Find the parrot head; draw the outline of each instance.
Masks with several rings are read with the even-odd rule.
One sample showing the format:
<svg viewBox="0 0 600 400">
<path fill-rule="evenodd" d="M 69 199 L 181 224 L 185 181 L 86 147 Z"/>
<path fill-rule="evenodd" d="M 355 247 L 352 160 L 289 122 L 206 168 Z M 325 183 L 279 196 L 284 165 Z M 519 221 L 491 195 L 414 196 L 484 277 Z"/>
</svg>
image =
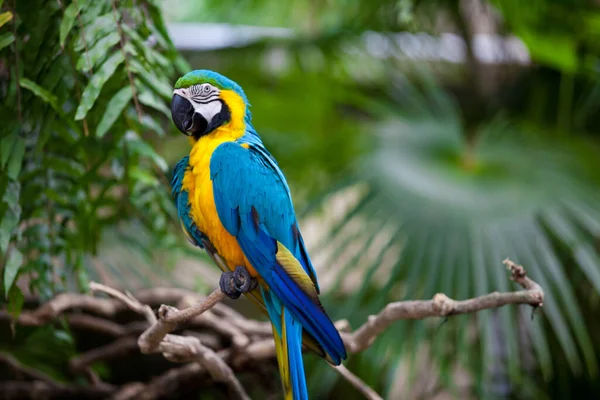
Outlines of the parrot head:
<svg viewBox="0 0 600 400">
<path fill-rule="evenodd" d="M 219 127 L 229 124 L 232 130 L 243 126 L 245 122 L 249 122 L 251 117 L 248 108 L 248 101 L 242 89 L 237 83 L 215 72 L 207 70 L 196 70 L 186 74 L 176 82 L 171 105 L 171 111 L 173 122 L 180 131 L 196 140 L 205 135 L 209 134 Z"/>
</svg>

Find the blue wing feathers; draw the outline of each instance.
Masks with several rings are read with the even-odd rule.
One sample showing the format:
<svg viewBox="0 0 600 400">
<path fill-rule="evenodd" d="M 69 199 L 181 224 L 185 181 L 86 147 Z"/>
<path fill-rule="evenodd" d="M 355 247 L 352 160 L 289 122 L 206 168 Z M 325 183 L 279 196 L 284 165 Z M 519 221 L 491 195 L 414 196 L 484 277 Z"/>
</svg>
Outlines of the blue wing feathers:
<svg viewBox="0 0 600 400">
<path fill-rule="evenodd" d="M 175 201 L 177 211 L 183 227 L 188 233 L 191 241 L 196 245 L 204 249 L 203 243 L 207 238 L 196 226 L 190 214 L 189 194 L 188 191 L 183 189 L 183 179 L 189 164 L 189 156 L 186 156 L 177 163 L 174 169 L 173 177 L 171 182 L 172 190 L 172 195 Z"/>
<path fill-rule="evenodd" d="M 179 161 L 177 163 L 174 169 L 173 176 L 171 181 L 172 191 L 172 197 L 176 199 L 178 195 L 182 189 L 184 173 L 188 166 L 189 162 L 189 156 L 185 156 Z"/>
<path fill-rule="evenodd" d="M 283 175 L 275 162 L 262 146 L 251 145 L 249 149 L 245 148 L 234 142 L 228 142 L 220 145 L 212 154 L 210 166 L 215 202 L 220 219 L 227 230 L 236 237 L 243 252 L 271 289 L 273 297 L 277 297 L 297 321 L 317 340 L 337 364 L 346 356 L 344 345 L 337 330 L 318 302 L 305 293 L 278 263 L 276 259 L 278 241 L 289 249 L 315 283 L 317 289 L 316 275 L 299 231 L 288 187 Z"/>
<path fill-rule="evenodd" d="M 336 364 L 340 363 L 345 356 L 345 351 L 343 343 L 336 328 L 324 311 L 321 305 L 314 302 L 312 298 L 303 291 L 277 262 L 272 254 L 276 253 L 276 242 L 261 229 L 257 236 L 259 240 L 253 241 L 247 236 L 245 229 L 240 229 L 238 240 L 244 253 L 255 268 L 259 269 L 259 266 L 268 266 L 268 270 L 261 269 L 260 274 L 268 284 L 271 290 L 301 323 L 304 327 L 322 346 Z"/>
</svg>

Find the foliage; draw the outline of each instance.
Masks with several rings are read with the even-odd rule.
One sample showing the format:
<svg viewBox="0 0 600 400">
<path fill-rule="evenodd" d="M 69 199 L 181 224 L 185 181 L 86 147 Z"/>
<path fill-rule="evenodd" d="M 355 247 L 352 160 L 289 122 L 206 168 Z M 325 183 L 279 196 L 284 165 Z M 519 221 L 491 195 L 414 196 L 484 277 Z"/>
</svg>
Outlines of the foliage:
<svg viewBox="0 0 600 400">
<path fill-rule="evenodd" d="M 170 127 L 168 106 L 173 79 L 188 68 L 172 45 L 157 5 L 150 1 L 95 1 L 85 0 L 53 2 L 30 0 L 4 3 L 0 42 L 2 107 L 0 198 L 0 257 L 4 266 L 2 290 L 14 312 L 18 314 L 23 297 L 16 281 L 29 282 L 29 290 L 46 298 L 61 290 L 78 288 L 85 291 L 90 267 L 101 263 L 96 257 L 105 237 L 120 237 L 129 252 L 144 252 L 178 243 L 171 235 L 168 221 L 174 218 L 171 200 L 165 187 L 167 165 L 148 142 L 151 137 L 163 137 Z"/>
<path fill-rule="evenodd" d="M 337 33 L 350 31 L 361 32 L 367 29 L 380 30 L 397 30 L 405 28 L 409 24 L 413 22 L 413 0 L 377 0 L 373 2 L 365 2 L 348 0 L 318 1 L 293 0 L 283 2 L 259 0 L 253 0 L 241 2 L 229 0 L 221 1 L 202 0 L 200 1 L 186 0 L 174 2 L 168 1 L 164 11 L 168 17 L 183 21 L 206 22 L 230 22 L 234 21 L 238 24 L 283 27 L 288 27 L 299 33 L 308 35 L 318 40 L 325 36 Z M 177 3 L 178 7 L 168 6 Z"/>
<path fill-rule="evenodd" d="M 399 115 L 381 126 L 378 148 L 366 163 L 369 174 L 361 174 L 368 185 L 348 214 L 333 229 L 332 237 L 343 236 L 334 254 L 353 252 L 359 246 L 358 255 L 342 268 L 361 268 L 368 278 L 351 293 L 339 310 L 340 315 L 352 315 L 358 322 L 390 301 L 401 299 L 429 298 L 439 291 L 461 299 L 497 290 L 506 291 L 512 287 L 498 262 L 507 256 L 526 265 L 531 276 L 545 288 L 547 296 L 542 317 L 529 318 L 528 310 L 507 308 L 494 312 L 483 312 L 476 318 L 483 350 L 478 357 L 468 350 L 474 344 L 464 327 L 470 324 L 467 317 L 454 318 L 442 327 L 429 326 L 426 322 L 400 324 L 385 334 L 372 356 L 380 364 L 383 357 L 393 365 L 398 361 L 392 354 L 399 352 L 414 360 L 423 341 L 430 340 L 434 356 L 445 369 L 457 360 L 482 374 L 477 382 L 491 382 L 492 369 L 487 368 L 499 354 L 507 362 L 495 367 L 511 378 L 514 384 L 531 383 L 522 377 L 522 368 L 532 368 L 521 356 L 525 348 L 535 354 L 544 377 L 548 379 L 554 374 L 550 342 L 557 341 L 570 368 L 579 375 L 585 370 L 593 377 L 597 374 L 597 343 L 593 344 L 577 293 L 577 287 L 591 287 L 594 299 L 600 291 L 600 259 L 594 244 L 600 225 L 600 216 L 594 206 L 599 201 L 598 160 L 586 160 L 572 143 L 539 139 L 515 123 L 499 118 L 480 126 L 474 143 L 468 142 L 454 104 L 435 88 L 424 96 L 417 91 L 406 93 Z M 368 227 L 348 237 L 345 227 L 358 219 Z M 390 253 L 396 255 L 392 263 L 383 262 Z M 366 258 L 359 255 L 374 252 L 380 256 Z M 522 324 L 529 338 L 516 328 Z M 365 362 L 363 372 L 368 375 L 371 370 Z M 494 343 L 499 338 L 503 344 L 500 350 Z M 381 352 L 384 347 L 391 356 L 385 357 Z M 389 233 L 381 244 L 382 231 Z M 398 248 L 405 248 L 398 257 Z"/>
<path fill-rule="evenodd" d="M 399 376 L 427 352 L 428 373 L 439 375 L 443 387 L 456 392 L 455 369 L 466 368 L 474 376 L 479 396 L 537 397 L 542 389 L 547 397 L 594 388 L 600 356 L 600 331 L 596 319 L 600 289 L 599 149 L 598 10 L 581 1 L 536 0 L 526 7 L 514 0 L 491 0 L 502 23 L 498 32 L 517 35 L 527 46 L 534 64 L 503 78 L 489 94 L 476 93 L 475 67 L 488 83 L 495 79 L 484 66 L 394 57 L 393 32 L 453 30 L 465 24 L 457 1 L 248 1 L 165 2 L 164 13 L 180 20 L 292 27 L 294 35 L 239 47 L 185 55 L 194 67 L 216 69 L 242 84 L 252 103 L 255 126 L 289 178 L 297 207 L 309 210 L 306 215 L 333 222 L 320 244 L 310 249 L 324 283 L 324 304 L 334 317 L 349 318 L 354 326 L 389 301 L 430 297 L 439 290 L 457 299 L 512 288 L 500 263 L 505 256 L 521 262 L 548 293 L 544 310 L 532 318 L 528 309 L 506 309 L 434 322 L 399 322 L 368 351 L 349 360 L 351 369 L 382 393 L 394 397 Z M 189 68 L 173 48 L 156 4 L 148 1 L 22 1 L 4 3 L 0 12 L 0 73 L 2 130 L 0 152 L 0 246 L 3 290 L 16 314 L 25 300 L 15 283 L 20 279 L 45 298 L 64 288 L 85 287 L 88 270 L 93 277 L 106 275 L 97 264 L 128 281 L 149 279 L 142 266 L 158 263 L 155 250 L 167 247 L 175 255 L 184 241 L 170 236 L 169 220 L 175 221 L 163 171 L 186 151 L 185 137 L 170 138 L 167 105 L 172 79 Z M 316 361 L 309 366 L 312 393 L 347 395 L 350 389 L 335 382 L 335 374 Z M 369 39 L 374 31 L 389 39 L 392 56 L 374 53 Z M 168 147 L 157 154 L 151 145 L 156 140 Z M 62 359 L 74 351 L 65 343 Z M 414 368 L 407 379 L 417 379 Z M 63 330 L 52 334 L 62 340 Z"/>
<path fill-rule="evenodd" d="M 492 1 L 503 21 L 500 32 L 517 34 L 528 47 L 534 65 L 502 79 L 489 94 L 473 93 L 473 65 L 448 78 L 455 66 L 440 61 L 429 63 L 428 68 L 407 58 L 375 57 L 365 45 L 366 31 L 395 32 L 406 29 L 439 30 L 439 16 L 447 17 L 442 26 L 452 29 L 466 22 L 456 2 L 377 2 L 389 18 L 373 18 L 373 14 L 354 12 L 356 7 L 379 8 L 370 3 L 301 1 L 290 2 L 252 1 L 234 7 L 243 23 L 292 27 L 294 35 L 286 39 L 266 40 L 249 46 L 188 55 L 192 64 L 222 70 L 242 83 L 253 105 L 257 128 L 289 177 L 297 194 L 316 187 L 320 194 L 301 197 L 298 203 L 308 199 L 312 218 L 333 219 L 316 211 L 322 208 L 339 216 L 312 252 L 328 284 L 324 304 L 336 317 L 349 318 L 355 325 L 389 301 L 430 297 L 439 290 L 459 299 L 512 287 L 500 265 L 505 256 L 522 262 L 547 291 L 546 307 L 532 319 L 527 309 L 510 309 L 451 319 L 445 323 L 417 322 L 399 323 L 366 353 L 350 360 L 350 367 L 369 383 L 392 397 L 403 364 L 413 365 L 426 349 L 444 388 L 456 388 L 451 375 L 458 364 L 474 373 L 479 395 L 533 397 L 542 390 L 552 397 L 552 387 L 569 393 L 577 384 L 584 392 L 595 388 L 600 348 L 595 319 L 600 291 L 600 261 L 596 242 L 600 234 L 598 141 L 598 48 L 597 11 L 580 2 L 537 1 L 527 8 L 517 1 Z M 231 1 L 203 2 L 201 14 L 187 11 L 184 20 L 231 22 Z M 338 396 L 348 394 L 334 383 L 335 376 L 316 362 L 307 369 L 313 372 L 313 394 L 335 389 Z M 497 78 L 484 75 L 492 69 L 475 64 L 487 82 Z M 350 204 L 339 217 L 340 197 Z"/>
</svg>

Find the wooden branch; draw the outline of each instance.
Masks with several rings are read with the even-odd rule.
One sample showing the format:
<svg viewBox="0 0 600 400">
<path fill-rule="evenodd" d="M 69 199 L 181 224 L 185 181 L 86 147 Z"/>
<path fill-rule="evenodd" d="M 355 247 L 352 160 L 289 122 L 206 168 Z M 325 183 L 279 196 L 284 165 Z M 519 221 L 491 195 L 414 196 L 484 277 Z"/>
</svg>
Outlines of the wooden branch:
<svg viewBox="0 0 600 400">
<path fill-rule="evenodd" d="M 338 366 L 330 366 L 335 370 L 341 375 L 358 390 L 369 400 L 384 400 L 381 396 L 354 374 L 349 370 L 342 364 Z"/>
<path fill-rule="evenodd" d="M 72 358 L 69 363 L 70 370 L 74 373 L 79 373 L 84 371 L 89 366 L 98 361 L 108 361 L 117 358 L 125 357 L 133 353 L 137 353 L 138 345 L 135 337 L 123 337 L 105 345 L 98 347 Z"/>
<path fill-rule="evenodd" d="M 23 365 L 11 355 L 4 353 L 0 353 L 0 364 L 6 365 L 14 373 L 16 380 L 6 382 L 0 382 L 0 398 L 28 399 L 51 398 L 105 398 L 117 390 L 114 386 L 105 384 L 90 386 L 85 386 L 75 385 L 71 386 L 60 383 L 44 373 L 32 368 Z"/>
<path fill-rule="evenodd" d="M 511 279 L 526 289 L 521 291 L 502 293 L 495 292 L 467 300 L 458 301 L 451 299 L 442 293 L 436 294 L 432 300 L 420 301 L 405 301 L 390 303 L 379 314 L 369 316 L 368 320 L 357 330 L 353 333 L 344 335 L 343 339 L 350 353 L 360 352 L 370 346 L 373 341 L 393 323 L 399 320 L 416 319 L 422 319 L 432 317 L 444 317 L 461 314 L 472 313 L 485 309 L 497 308 L 508 304 L 526 304 L 536 307 L 542 307 L 544 299 L 544 293 L 540 285 L 528 278 L 523 267 L 507 259 L 503 261 L 511 273 Z"/>
<path fill-rule="evenodd" d="M 134 298 L 131 294 L 127 292 L 124 294 L 117 290 L 107 286 L 94 282 L 90 282 L 89 288 L 93 292 L 102 292 L 107 294 L 121 301 L 129 308 L 133 311 L 142 315 L 146 318 L 148 322 L 152 324 L 156 322 L 156 318 L 150 306 L 141 304 L 139 301 Z"/>
<path fill-rule="evenodd" d="M 126 385 L 111 397 L 111 400 L 151 400 L 169 397 L 183 387 L 189 390 L 189 386 L 196 386 L 202 381 L 199 377 L 205 370 L 202 366 L 197 363 L 190 363 L 180 367 L 171 369 L 154 379 L 147 385 L 137 382 Z"/>
<path fill-rule="evenodd" d="M 64 293 L 57 296 L 43 305 L 30 315 L 31 318 L 43 321 L 49 321 L 54 319 L 59 315 L 70 309 L 77 308 L 97 314 L 108 317 L 112 316 L 123 307 L 119 303 L 111 300 L 98 298 L 81 294 L 69 293 Z"/>
<path fill-rule="evenodd" d="M 18 399 L 23 400 L 30 399 L 34 400 L 43 399 L 105 399 L 113 393 L 114 389 L 103 386 L 97 387 L 93 386 L 71 385 L 64 385 L 62 384 L 54 385 L 41 381 L 26 382 L 22 381 L 10 381 L 6 382 L 0 382 L 0 391 L 2 399 Z"/>
<path fill-rule="evenodd" d="M 184 289 L 157 288 L 145 290 L 135 296 L 92 282 L 89 287 L 94 291 L 106 293 L 115 299 L 107 299 L 71 294 L 60 295 L 44 304 L 34 311 L 23 311 L 17 323 L 25 325 L 39 325 L 49 322 L 68 310 L 67 319 L 86 328 L 116 337 L 116 341 L 100 348 L 93 349 L 72 360 L 71 367 L 73 371 L 85 371 L 91 363 L 120 356 L 123 348 L 130 349 L 136 343 L 140 350 L 145 354 L 161 353 L 169 360 L 175 362 L 194 362 L 176 370 L 177 374 L 165 373 L 164 382 L 184 382 L 192 374 L 208 373 L 214 381 L 226 383 L 233 397 L 248 399 L 247 395 L 231 369 L 241 370 L 255 364 L 256 360 L 275 359 L 275 348 L 270 323 L 250 320 L 224 304 L 219 302 L 226 296 L 218 289 L 206 297 Z M 394 302 L 389 304 L 377 314 L 370 316 L 366 322 L 352 333 L 347 320 L 336 321 L 336 325 L 346 345 L 348 353 L 356 353 L 364 350 L 396 320 L 421 319 L 432 317 L 446 317 L 500 307 L 511 304 L 526 304 L 537 308 L 543 305 L 544 293 L 541 287 L 527 276 L 524 268 L 506 259 L 504 263 L 510 271 L 512 279 L 525 290 L 503 293 L 493 293 L 461 301 L 454 300 L 441 293 L 436 294 L 431 300 Z M 113 398 L 159 398 L 163 392 L 159 384 L 154 381 L 147 385 L 136 383 L 125 385 Z M 118 329 L 113 322 L 71 311 L 78 309 L 107 318 L 112 317 L 125 309 L 124 305 L 144 317 L 146 322 L 137 321 Z M 344 367 L 337 367 L 337 371 L 369 399 L 380 399 L 378 395 Z M 183 322 L 189 327 L 204 327 L 210 331 L 199 334 L 193 331 L 185 336 L 170 334 Z M 162 303 L 176 304 L 180 309 L 164 304 L 159 307 L 157 319 L 149 304 L 157 305 Z M 9 318 L 8 314 L 0 311 L 0 320 Z M 215 350 L 207 347 L 204 343 L 209 343 Z M 145 304 L 140 303 L 139 298 L 143 299 Z"/>
<path fill-rule="evenodd" d="M 201 302 L 199 302 L 183 310 L 177 310 L 176 308 L 162 305 L 158 315 L 161 315 L 161 319 L 170 323 L 177 323 L 182 322 L 199 315 L 203 313 L 225 298 L 226 296 L 220 289 L 216 289 L 207 297 Z M 163 310 L 161 314 L 161 309 Z"/>
<path fill-rule="evenodd" d="M 128 328 L 115 322 L 102 318 L 81 313 L 74 313 L 65 315 L 67 321 L 71 328 L 83 329 L 91 331 L 98 332 L 108 335 L 108 336 L 119 337 L 123 336 L 129 333 Z"/>
<path fill-rule="evenodd" d="M 235 397 L 244 400 L 250 400 L 244 389 L 227 363 L 212 350 L 202 344 L 197 337 L 174 335 L 168 333 L 176 328 L 178 323 L 197 316 L 209 309 L 224 298 L 225 294 L 218 289 L 213 292 L 203 301 L 195 304 L 181 311 L 171 306 L 163 305 L 158 310 L 158 320 L 152 312 L 148 312 L 149 307 L 143 305 L 132 296 L 123 294 L 107 286 L 91 281 L 90 290 L 103 292 L 121 300 L 132 310 L 145 315 L 151 326 L 145 331 L 140 336 L 137 342 L 140 349 L 144 354 L 163 353 L 166 358 L 176 362 L 195 361 L 202 367 L 206 369 L 215 381 L 226 383 Z"/>
</svg>

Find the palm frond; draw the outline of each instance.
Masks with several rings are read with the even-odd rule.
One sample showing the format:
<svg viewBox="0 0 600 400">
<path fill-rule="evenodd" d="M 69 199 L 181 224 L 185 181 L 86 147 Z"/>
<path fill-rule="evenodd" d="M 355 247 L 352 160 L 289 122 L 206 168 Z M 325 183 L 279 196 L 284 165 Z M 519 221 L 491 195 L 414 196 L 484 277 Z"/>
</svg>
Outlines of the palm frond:
<svg viewBox="0 0 600 400">
<path fill-rule="evenodd" d="M 542 312 L 532 320 L 524 317 L 528 311 L 508 308 L 480 313 L 476 318 L 479 333 L 473 338 L 467 331 L 475 321 L 470 317 L 453 318 L 443 324 L 423 322 L 400 323 L 381 338 L 381 347 L 376 346 L 361 357 L 360 372 L 373 384 L 383 384 L 382 373 L 371 374 L 364 358 L 386 360 L 391 372 L 400 360 L 412 359 L 424 343 L 428 343 L 441 369 L 438 373 L 450 384 L 449 369 L 458 352 L 461 364 L 481 373 L 488 384 L 494 376 L 504 376 L 508 386 L 522 383 L 523 351 L 535 354 L 536 364 L 526 368 L 540 368 L 547 379 L 553 374 L 549 341 L 557 341 L 572 371 L 597 375 L 596 348 L 588 332 L 577 292 L 580 280 L 587 280 L 599 294 L 600 263 L 594 241 L 597 237 L 600 220 L 594 204 L 598 204 L 600 188 L 590 166 L 579 157 L 573 146 L 560 141 L 541 140 L 518 124 L 498 118 L 480 127 L 473 141 L 468 140 L 453 102 L 440 90 L 427 83 L 421 91 L 410 85 L 401 88 L 399 112 L 380 126 L 377 149 L 357 171 L 369 187 L 356 207 L 349 208 L 349 217 L 332 226 L 329 253 L 343 265 L 337 269 L 348 276 L 357 271 L 363 277 L 362 286 L 347 288 L 337 279 L 324 292 L 336 294 L 326 301 L 332 303 L 344 299 L 336 308 L 356 323 L 389 301 L 431 297 L 438 291 L 456 298 L 467 298 L 495 291 L 514 290 L 501 264 L 506 256 L 525 265 L 532 277 L 544 287 L 548 297 Z M 380 248 L 381 254 L 369 263 L 359 256 L 368 253 L 385 223 L 393 226 L 390 243 Z M 398 262 L 383 274 L 384 279 L 374 279 L 384 251 L 393 245 L 402 250 Z M 351 221 L 358 218 L 364 222 L 359 233 L 351 229 Z M 358 250 L 356 257 L 338 257 L 352 247 Z M 473 346 L 481 346 L 479 361 L 471 358 Z M 390 354 L 402 354 L 399 360 Z M 499 357 L 506 362 L 494 363 Z M 489 386 L 479 388 L 487 393 Z"/>
</svg>

